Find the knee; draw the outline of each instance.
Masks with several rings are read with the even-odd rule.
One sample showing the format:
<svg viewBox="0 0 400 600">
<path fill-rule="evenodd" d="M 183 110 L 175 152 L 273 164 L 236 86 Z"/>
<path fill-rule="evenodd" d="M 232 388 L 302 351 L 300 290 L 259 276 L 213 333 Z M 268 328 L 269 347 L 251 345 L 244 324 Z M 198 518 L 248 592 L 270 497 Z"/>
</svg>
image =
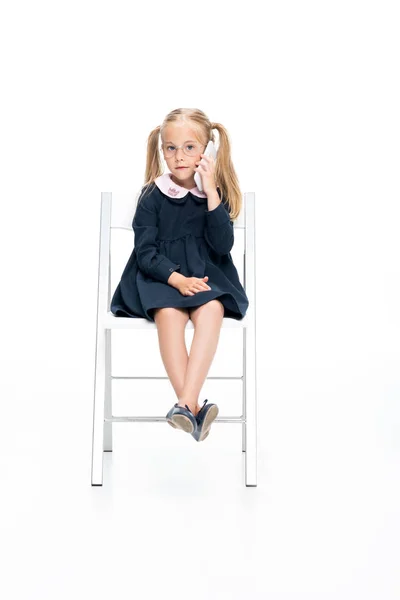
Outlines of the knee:
<svg viewBox="0 0 400 600">
<path fill-rule="evenodd" d="M 211 311 L 215 314 L 220 314 L 224 315 L 224 306 L 220 300 L 216 299 L 215 299 L 207 303 L 208 309 L 211 313 Z"/>
<path fill-rule="evenodd" d="M 175 309 L 171 307 L 166 307 L 162 308 L 156 308 L 154 309 L 154 313 L 155 317 L 157 314 L 158 316 L 163 315 L 171 315 L 173 314 Z"/>
<path fill-rule="evenodd" d="M 164 319 L 164 318 L 169 320 L 172 319 L 180 319 L 184 321 L 189 319 L 189 315 L 187 309 L 184 309 L 172 307 L 165 307 L 163 308 L 158 308 L 154 309 L 154 317 L 155 321 L 160 318 Z"/>
<path fill-rule="evenodd" d="M 191 314 L 191 319 L 195 322 L 200 315 L 204 315 L 204 318 L 220 317 L 223 318 L 224 314 L 224 305 L 218 299 L 214 299 L 201 306 L 196 308 Z"/>
</svg>

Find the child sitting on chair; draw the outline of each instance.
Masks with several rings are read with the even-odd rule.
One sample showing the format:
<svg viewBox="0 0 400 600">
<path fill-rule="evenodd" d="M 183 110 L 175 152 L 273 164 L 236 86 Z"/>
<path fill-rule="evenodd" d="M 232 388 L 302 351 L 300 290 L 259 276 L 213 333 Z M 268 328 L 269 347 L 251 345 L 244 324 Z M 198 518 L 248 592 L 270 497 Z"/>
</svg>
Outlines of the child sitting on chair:
<svg viewBox="0 0 400 600">
<path fill-rule="evenodd" d="M 242 195 L 231 159 L 230 145 L 227 130 L 219 123 L 211 123 L 202 110 L 181 108 L 169 112 L 161 125 L 152 130 L 148 137 L 145 182 L 140 194 L 132 224 L 135 240 L 134 247 L 111 301 L 111 310 L 115 316 L 141 317 L 156 322 L 161 356 L 178 401 L 166 415 L 167 422 L 172 426 L 190 433 L 196 441 L 203 441 L 210 432 L 210 427 L 218 414 L 218 406 L 205 400 L 201 408 L 198 402 L 200 392 L 216 352 L 223 318 L 243 319 L 249 304 L 230 253 L 234 243 L 233 221 L 238 217 L 242 206 Z M 209 141 L 215 142 L 214 129 L 219 132 L 219 146 L 216 160 L 211 156 L 205 156 L 204 151 Z M 186 349 L 184 332 L 190 318 L 195 330 L 189 356 Z M 163 156 L 170 172 L 163 172 L 159 143 L 160 139 Z M 197 172 L 201 177 L 202 191 L 197 187 L 194 176 Z"/>
</svg>

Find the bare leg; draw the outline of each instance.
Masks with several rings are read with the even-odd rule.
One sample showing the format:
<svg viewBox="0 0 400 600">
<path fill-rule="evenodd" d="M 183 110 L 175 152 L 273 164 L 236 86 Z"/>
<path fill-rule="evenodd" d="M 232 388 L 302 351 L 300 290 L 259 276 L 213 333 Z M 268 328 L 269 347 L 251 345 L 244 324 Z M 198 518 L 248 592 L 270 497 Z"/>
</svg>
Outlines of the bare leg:
<svg viewBox="0 0 400 600">
<path fill-rule="evenodd" d="M 184 406 L 186 403 L 195 415 L 201 407 L 198 404 L 198 398 L 216 351 L 219 339 L 222 322 L 224 314 L 224 307 L 220 301 L 216 299 L 201 306 L 189 310 L 190 316 L 195 328 L 195 332 L 193 337 L 183 388 L 179 395 L 179 405 Z"/>
<path fill-rule="evenodd" d="M 164 366 L 178 399 L 182 394 L 187 366 L 188 360 L 188 354 L 185 342 L 185 328 L 189 318 L 189 312 L 185 309 L 169 307 L 163 308 L 155 309 L 154 318 L 157 328 L 160 351 Z"/>
</svg>

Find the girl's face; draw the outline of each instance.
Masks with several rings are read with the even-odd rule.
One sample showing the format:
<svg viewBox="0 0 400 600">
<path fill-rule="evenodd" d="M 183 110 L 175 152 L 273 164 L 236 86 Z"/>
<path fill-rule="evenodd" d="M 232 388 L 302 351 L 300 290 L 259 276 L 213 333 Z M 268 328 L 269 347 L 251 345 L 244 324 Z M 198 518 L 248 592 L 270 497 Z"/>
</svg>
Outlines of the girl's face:
<svg viewBox="0 0 400 600">
<path fill-rule="evenodd" d="M 171 179 L 179 185 L 188 189 L 192 189 L 196 185 L 194 180 L 195 168 L 201 159 L 201 153 L 204 153 L 205 147 L 197 138 L 195 131 L 186 124 L 182 122 L 177 122 L 172 124 L 168 124 L 164 129 L 162 137 L 162 146 L 164 158 L 171 173 Z M 185 149 L 190 155 L 184 152 Z"/>
</svg>

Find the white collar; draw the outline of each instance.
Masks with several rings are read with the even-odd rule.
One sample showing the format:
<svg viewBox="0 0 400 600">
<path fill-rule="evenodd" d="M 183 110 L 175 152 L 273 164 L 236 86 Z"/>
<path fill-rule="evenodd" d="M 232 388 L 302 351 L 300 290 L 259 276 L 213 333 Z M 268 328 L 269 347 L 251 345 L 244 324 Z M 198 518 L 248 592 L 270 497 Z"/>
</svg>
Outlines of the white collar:
<svg viewBox="0 0 400 600">
<path fill-rule="evenodd" d="M 170 176 L 170 173 L 164 173 L 155 179 L 155 183 L 160 190 L 165 194 L 171 198 L 183 198 L 190 192 L 195 196 L 200 199 L 207 199 L 207 195 L 199 190 L 197 186 L 194 187 L 190 190 L 173 182 Z"/>
</svg>

